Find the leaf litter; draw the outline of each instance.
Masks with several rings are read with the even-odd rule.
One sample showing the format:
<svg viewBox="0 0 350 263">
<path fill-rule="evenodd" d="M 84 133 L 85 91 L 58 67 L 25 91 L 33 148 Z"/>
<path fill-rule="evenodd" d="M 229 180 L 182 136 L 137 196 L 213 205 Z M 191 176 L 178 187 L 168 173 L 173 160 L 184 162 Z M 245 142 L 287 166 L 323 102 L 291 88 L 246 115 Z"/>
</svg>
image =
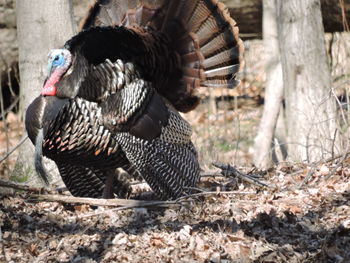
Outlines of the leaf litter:
<svg viewBox="0 0 350 263">
<path fill-rule="evenodd" d="M 104 207 L 99 208 L 86 205 L 78 205 L 45 202 L 33 203 L 29 202 L 29 194 L 21 192 L 1 197 L 0 202 L 1 251 L 0 262 L 224 262 L 350 262 L 350 173 L 348 167 L 339 167 L 332 176 L 327 176 L 331 168 L 323 164 L 316 169 L 304 165 L 299 167 L 281 165 L 265 174 L 264 181 L 275 188 L 262 189 L 238 180 L 237 184 L 231 184 L 229 189 L 225 182 L 229 178 L 211 177 L 203 178 L 201 186 L 215 193 L 204 194 L 194 198 L 190 205 L 167 208 L 139 208 L 117 211 Z M 95 216 L 83 217 L 97 210 L 106 211 Z M 314 172 L 306 183 L 304 182 L 312 168 Z M 220 184 L 225 186 L 225 192 L 220 192 Z M 303 187 L 298 187 L 303 182 Z"/>
</svg>

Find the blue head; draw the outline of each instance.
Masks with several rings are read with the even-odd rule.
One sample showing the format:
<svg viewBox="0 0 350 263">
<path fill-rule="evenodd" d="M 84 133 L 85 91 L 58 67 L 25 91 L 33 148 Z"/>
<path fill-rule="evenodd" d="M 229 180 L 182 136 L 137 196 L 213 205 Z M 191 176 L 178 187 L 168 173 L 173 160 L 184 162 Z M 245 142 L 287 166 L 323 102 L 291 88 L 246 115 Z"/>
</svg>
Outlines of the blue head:
<svg viewBox="0 0 350 263">
<path fill-rule="evenodd" d="M 67 71 L 71 64 L 71 53 L 66 49 L 54 49 L 49 53 L 48 60 L 47 68 L 48 72 L 48 76 L 41 93 L 42 95 L 46 95 L 55 96 L 56 94 L 56 89 L 55 84 L 60 81 L 61 78 L 63 74 Z"/>
<path fill-rule="evenodd" d="M 70 58 L 70 55 L 69 51 L 64 49 L 54 49 L 49 53 L 48 60 L 48 66 L 47 64 L 48 72 L 48 76 L 50 76 L 52 72 L 59 68 L 64 68 L 65 66 L 69 66 L 70 62 L 70 59 L 69 60 L 66 64 L 68 56 Z"/>
</svg>

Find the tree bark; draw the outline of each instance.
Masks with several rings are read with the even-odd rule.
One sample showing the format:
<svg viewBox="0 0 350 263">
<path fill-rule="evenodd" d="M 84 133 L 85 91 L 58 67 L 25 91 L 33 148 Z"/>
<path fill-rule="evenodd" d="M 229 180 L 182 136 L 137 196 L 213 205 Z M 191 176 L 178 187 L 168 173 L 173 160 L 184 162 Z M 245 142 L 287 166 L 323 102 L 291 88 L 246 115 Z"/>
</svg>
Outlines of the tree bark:
<svg viewBox="0 0 350 263">
<path fill-rule="evenodd" d="M 70 0 L 18 0 L 16 5 L 17 21 L 17 30 L 19 46 L 19 64 L 21 84 L 20 97 L 20 112 L 24 118 L 25 111 L 27 107 L 35 97 L 39 95 L 42 85 L 47 73 L 46 71 L 47 55 L 50 49 L 60 47 L 72 36 L 74 31 L 72 9 Z M 19 157 L 12 177 L 24 181 L 28 179 L 36 185 L 34 174 L 33 157 L 34 149 L 29 139 L 20 149 Z"/>
<path fill-rule="evenodd" d="M 283 83 L 282 72 L 279 49 L 277 25 L 276 8 L 276 4 L 275 0 L 263 0 L 263 34 L 265 53 L 266 67 L 266 76 L 265 99 L 263 115 L 259 126 L 258 133 L 255 139 L 253 162 L 256 167 L 265 170 L 271 166 L 272 162 L 272 148 L 276 125 L 277 122 L 281 104 L 283 97 Z"/>
<path fill-rule="evenodd" d="M 331 78 L 329 66 L 327 58 L 320 6 L 320 0 L 277 0 L 277 9 L 279 38 L 285 93 L 288 136 L 288 154 L 290 159 L 297 162 L 304 161 L 310 162 L 319 161 L 329 157 L 340 151 L 335 137 L 337 128 L 336 123 L 336 106 L 334 98 L 331 95 Z"/>
<path fill-rule="evenodd" d="M 262 19 L 263 7 L 262 0 L 221 0 L 226 4 L 229 9 L 232 16 L 237 22 L 243 37 L 249 37 L 247 38 L 256 37 L 261 37 L 262 33 Z M 343 9 L 340 0 L 321 0 L 321 4 L 324 27 L 326 32 L 331 32 L 344 31 L 343 15 L 342 14 L 344 8 L 348 24 L 350 24 L 350 0 L 344 0 L 344 4 Z"/>
</svg>

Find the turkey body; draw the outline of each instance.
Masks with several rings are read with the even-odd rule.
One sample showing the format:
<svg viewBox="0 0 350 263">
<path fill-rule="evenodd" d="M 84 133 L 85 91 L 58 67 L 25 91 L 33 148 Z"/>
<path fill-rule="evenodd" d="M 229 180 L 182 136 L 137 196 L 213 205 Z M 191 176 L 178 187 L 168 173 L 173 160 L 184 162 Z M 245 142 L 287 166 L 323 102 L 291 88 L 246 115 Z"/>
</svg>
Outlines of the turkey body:
<svg viewBox="0 0 350 263">
<path fill-rule="evenodd" d="M 122 132 L 113 135 L 103 124 L 102 111 L 98 104 L 78 98 L 74 99 L 62 99 L 51 96 L 38 96 L 27 109 L 25 123 L 29 137 L 33 143 L 42 148 L 42 154 L 55 162 L 62 178 L 69 191 L 75 196 L 101 198 L 111 198 L 115 195 L 124 198 L 128 197 L 132 191 L 129 185 L 130 178 L 138 178 L 142 176 L 155 192 L 159 198 L 164 199 L 176 198 L 190 191 L 189 187 L 194 187 L 197 182 L 199 171 L 196 151 L 190 140 L 191 132 L 191 127 L 176 111 L 166 108 L 169 116 L 169 122 L 163 130 L 160 137 L 150 140 L 145 140 L 131 135 L 127 132 Z M 125 173 L 120 173 L 119 168 L 123 168 L 129 175 L 125 177 Z M 41 129 L 43 134 L 42 139 L 37 139 Z M 156 106 L 160 102 L 156 101 Z"/>
<path fill-rule="evenodd" d="M 216 0 L 174 0 L 170 1 L 162 0 L 98 0 L 91 8 L 82 25 L 82 31 L 66 42 L 62 49 L 53 50 L 49 57 L 49 75 L 42 89 L 42 95 L 63 98 L 70 98 L 70 103 L 76 103 L 77 98 L 96 104 L 101 113 L 99 125 L 110 132 L 113 142 L 120 147 L 127 160 L 142 176 L 161 199 L 174 199 L 190 192 L 199 180 L 199 168 L 197 154 L 191 140 L 191 126 L 179 115 L 178 111 L 187 112 L 195 108 L 199 102 L 199 98 L 194 93 L 201 87 L 214 88 L 218 87 L 231 88 L 236 86 L 235 74 L 241 67 L 243 45 L 238 36 L 238 30 L 224 5 Z M 56 130 L 52 133 L 45 133 L 51 142 Z M 58 152 L 53 152 L 50 158 L 54 159 Z M 103 162 L 107 161 L 108 157 L 103 157 Z M 60 118 L 61 112 L 54 119 Z"/>
<path fill-rule="evenodd" d="M 130 187 L 128 183 L 128 178 L 124 178 L 115 169 L 122 168 L 134 177 L 139 176 L 138 171 L 132 167 L 121 148 L 111 135 L 111 134 L 101 123 L 101 110 L 96 103 L 92 103 L 81 99 L 60 99 L 56 97 L 46 97 L 38 96 L 30 105 L 27 110 L 25 124 L 28 135 L 33 144 L 40 144 L 36 147 L 42 147 L 42 154 L 55 162 L 62 178 L 69 191 L 75 196 L 100 198 L 105 197 L 112 197 L 108 192 L 104 193 L 106 186 L 106 181 L 109 176 L 113 176 L 112 192 L 118 196 L 125 198 L 130 194 Z M 38 141 L 40 130 L 43 134 L 42 138 Z"/>
</svg>

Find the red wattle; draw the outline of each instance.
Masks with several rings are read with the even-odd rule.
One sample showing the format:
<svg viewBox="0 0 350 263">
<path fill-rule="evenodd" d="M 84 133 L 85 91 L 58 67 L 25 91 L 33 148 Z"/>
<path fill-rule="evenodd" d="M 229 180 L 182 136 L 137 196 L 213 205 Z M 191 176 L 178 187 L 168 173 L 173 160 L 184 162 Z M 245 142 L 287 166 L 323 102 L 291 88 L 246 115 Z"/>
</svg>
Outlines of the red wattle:
<svg viewBox="0 0 350 263">
<path fill-rule="evenodd" d="M 41 95 L 51 96 L 55 96 L 56 94 L 56 87 L 53 85 L 46 85 L 42 88 Z"/>
<path fill-rule="evenodd" d="M 51 96 L 55 96 L 57 91 L 57 89 L 55 86 L 59 79 L 58 73 L 55 71 L 54 71 L 44 84 L 43 89 L 42 87 L 41 95 Z"/>
</svg>

